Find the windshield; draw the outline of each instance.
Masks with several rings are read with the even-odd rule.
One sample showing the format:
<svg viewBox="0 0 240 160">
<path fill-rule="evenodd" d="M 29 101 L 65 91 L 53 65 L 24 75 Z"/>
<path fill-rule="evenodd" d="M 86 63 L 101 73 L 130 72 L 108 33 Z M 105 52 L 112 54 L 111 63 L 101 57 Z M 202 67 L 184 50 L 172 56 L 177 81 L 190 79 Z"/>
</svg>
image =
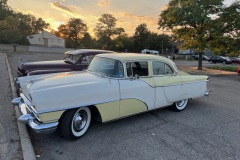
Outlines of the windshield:
<svg viewBox="0 0 240 160">
<path fill-rule="evenodd" d="M 75 55 L 69 54 L 63 59 L 66 61 L 72 64 L 76 64 L 78 62 L 79 58 L 81 55 Z"/>
<path fill-rule="evenodd" d="M 118 60 L 111 59 L 107 58 L 99 57 L 95 57 L 90 64 L 88 68 L 89 71 L 97 73 L 102 75 L 105 76 L 119 78 L 123 78 L 124 76 L 124 70 L 122 62 L 121 62 Z"/>
</svg>

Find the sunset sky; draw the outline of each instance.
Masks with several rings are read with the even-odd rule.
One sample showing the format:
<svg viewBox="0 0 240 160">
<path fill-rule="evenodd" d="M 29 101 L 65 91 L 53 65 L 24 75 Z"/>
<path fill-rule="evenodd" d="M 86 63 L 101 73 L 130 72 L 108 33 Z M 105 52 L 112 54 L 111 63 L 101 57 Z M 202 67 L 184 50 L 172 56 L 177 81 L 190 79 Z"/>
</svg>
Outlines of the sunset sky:
<svg viewBox="0 0 240 160">
<path fill-rule="evenodd" d="M 89 32 L 93 35 L 93 29 L 98 21 L 102 14 L 108 13 L 109 14 L 113 14 L 116 19 L 117 17 L 117 27 L 123 27 L 128 35 L 132 35 L 138 25 L 145 22 L 150 30 L 159 33 L 163 33 L 158 30 L 158 19 L 161 12 L 166 6 L 170 0 L 105 0 L 23 0 L 8 0 L 8 5 L 16 11 L 22 12 L 26 14 L 28 13 L 33 15 L 38 18 L 43 18 L 46 22 L 50 23 L 50 27 L 56 30 L 58 26 L 67 22 L 71 17 L 80 18 L 86 23 L 89 28 Z M 226 3 L 229 3 L 234 0 L 226 0 Z"/>
</svg>

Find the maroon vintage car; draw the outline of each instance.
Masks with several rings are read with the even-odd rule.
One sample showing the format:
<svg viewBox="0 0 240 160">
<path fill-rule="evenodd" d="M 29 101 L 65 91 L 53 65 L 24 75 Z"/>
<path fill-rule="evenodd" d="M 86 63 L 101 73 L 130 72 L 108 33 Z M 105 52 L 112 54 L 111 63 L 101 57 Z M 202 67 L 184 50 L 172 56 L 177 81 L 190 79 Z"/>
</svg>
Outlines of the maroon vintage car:
<svg viewBox="0 0 240 160">
<path fill-rule="evenodd" d="M 65 57 L 63 60 L 47 61 L 30 62 L 20 63 L 20 64 L 17 71 L 17 77 L 28 76 L 43 74 L 46 74 L 62 72 L 79 71 L 86 69 L 95 55 L 105 53 L 115 53 L 112 51 L 103 50 L 87 49 L 81 49 L 77 50 L 69 51 L 65 53 Z M 18 78 L 16 78 L 15 81 L 16 91 L 18 95 L 21 91 L 21 87 L 20 89 Z"/>
<path fill-rule="evenodd" d="M 53 73 L 61 72 L 78 71 L 82 71 L 82 70 L 87 68 L 89 64 L 95 55 L 105 53 L 115 53 L 112 51 L 103 50 L 85 49 L 78 49 L 80 50 L 75 50 L 66 52 L 65 55 L 66 55 L 64 59 L 63 60 L 47 61 L 29 62 L 21 63 L 18 68 L 18 77 L 30 75 L 35 75 Z"/>
</svg>

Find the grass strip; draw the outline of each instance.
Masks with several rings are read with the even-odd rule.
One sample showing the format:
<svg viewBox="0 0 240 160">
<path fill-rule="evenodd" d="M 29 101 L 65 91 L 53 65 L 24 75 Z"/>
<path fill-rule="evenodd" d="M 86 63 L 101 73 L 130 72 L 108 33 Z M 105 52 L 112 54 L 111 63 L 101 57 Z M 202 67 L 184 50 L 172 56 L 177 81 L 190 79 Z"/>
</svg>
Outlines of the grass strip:
<svg viewBox="0 0 240 160">
<path fill-rule="evenodd" d="M 239 67 L 236 66 L 211 66 L 206 68 L 213 69 L 220 70 L 232 72 L 237 72 L 237 68 Z"/>
</svg>

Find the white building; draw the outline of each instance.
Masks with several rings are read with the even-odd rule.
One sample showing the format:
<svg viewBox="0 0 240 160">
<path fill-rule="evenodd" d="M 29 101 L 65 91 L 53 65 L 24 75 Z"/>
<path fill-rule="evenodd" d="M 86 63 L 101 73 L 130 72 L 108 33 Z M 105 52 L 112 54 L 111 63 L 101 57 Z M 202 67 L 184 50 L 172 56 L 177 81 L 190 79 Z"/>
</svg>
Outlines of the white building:
<svg viewBox="0 0 240 160">
<path fill-rule="evenodd" d="M 30 45 L 31 45 L 47 47 L 56 47 L 65 48 L 65 40 L 62 38 L 56 36 L 56 35 L 49 33 L 51 32 L 44 31 L 41 33 L 32 35 L 27 37 L 28 41 L 29 39 Z"/>
</svg>

